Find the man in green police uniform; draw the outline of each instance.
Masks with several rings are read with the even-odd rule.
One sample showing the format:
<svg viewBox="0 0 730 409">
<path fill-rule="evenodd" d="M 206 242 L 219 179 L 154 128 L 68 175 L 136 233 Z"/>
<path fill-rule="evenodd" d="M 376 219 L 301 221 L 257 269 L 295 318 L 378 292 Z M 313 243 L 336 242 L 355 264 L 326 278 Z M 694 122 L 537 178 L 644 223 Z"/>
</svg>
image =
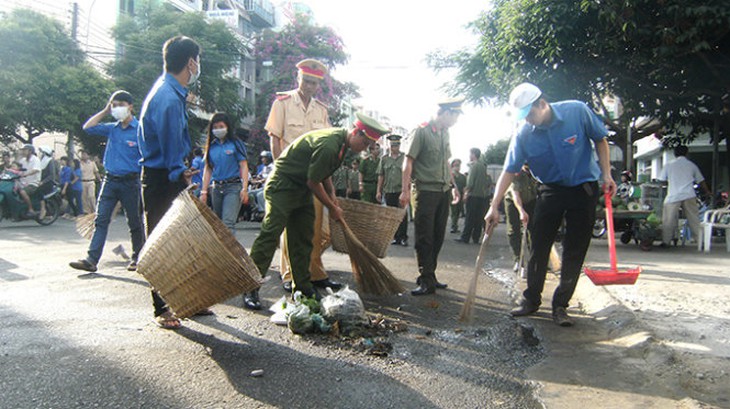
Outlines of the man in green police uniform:
<svg viewBox="0 0 730 409">
<path fill-rule="evenodd" d="M 456 158 L 451 161 L 450 167 L 454 184 L 454 189 L 458 191 L 459 196 L 463 197 L 464 190 L 467 182 L 466 176 L 460 172 L 461 165 L 462 163 L 460 159 Z M 465 212 L 464 203 L 463 199 L 455 201 L 452 201 L 450 205 L 451 228 L 450 233 L 459 233 L 459 229 L 458 226 L 459 220 Z"/>
<path fill-rule="evenodd" d="M 277 160 L 275 169 L 270 176 L 265 189 L 266 213 L 259 235 L 253 243 L 250 255 L 262 275 L 266 274 L 276 249 L 281 232 L 287 228 L 287 242 L 292 269 L 294 291 L 300 291 L 307 297 L 320 297 L 310 280 L 309 268 L 314 230 L 314 219 L 313 194 L 327 207 L 333 219 L 337 221 L 342 220 L 342 210 L 338 205 L 331 179 L 331 175 L 339 168 L 348 149 L 355 153 L 361 152 L 374 143 L 389 130 L 370 117 L 356 113 L 357 119 L 351 130 L 340 128 L 331 128 L 311 131 L 296 139 L 282 154 Z M 260 309 L 258 291 L 245 294 L 245 302 L 253 309 Z"/>
<path fill-rule="evenodd" d="M 389 154 L 381 158 L 377 172 L 378 176 L 377 192 L 376 197 L 378 203 L 381 203 L 384 197 L 387 206 L 400 207 L 399 197 L 402 189 L 402 169 L 405 156 L 400 150 L 402 136 L 392 134 L 387 137 L 390 146 L 390 150 Z M 391 244 L 398 244 L 404 246 L 408 246 L 407 225 L 407 216 L 405 216 L 398 229 Z"/>
<path fill-rule="evenodd" d="M 484 160 L 480 159 L 481 151 L 477 148 L 470 149 L 470 159 L 468 176 L 462 200 L 465 204 L 466 210 L 466 218 L 463 231 L 460 238 L 454 240 L 468 244 L 471 238 L 475 244 L 479 243 L 484 225 L 484 217 L 489 205 L 489 195 L 493 183 L 491 178 L 487 172 L 487 166 Z"/>
<path fill-rule="evenodd" d="M 377 171 L 380 161 L 380 147 L 377 143 L 369 147 L 369 155 L 360 164 L 360 188 L 362 196 L 361 200 L 371 203 L 382 203 L 376 199 L 378 175 Z"/>
<path fill-rule="evenodd" d="M 449 192 L 453 183 L 448 161 L 451 155 L 448 129 L 456 123 L 461 112 L 462 98 L 439 102 L 439 109 L 435 119 L 423 124 L 414 131 L 404 164 L 400 200 L 402 206 L 408 203 L 411 195 L 410 186 L 411 177 L 415 182 L 416 196 L 415 205 L 415 229 L 416 241 L 415 245 L 420 276 L 417 281 L 419 286 L 410 292 L 416 296 L 434 293 L 436 288 L 446 288 L 446 284 L 442 284 L 437 281 L 435 274 L 438 256 L 443 243 L 448 216 L 451 197 Z M 459 199 L 459 194 L 457 190 L 454 194 Z"/>
</svg>

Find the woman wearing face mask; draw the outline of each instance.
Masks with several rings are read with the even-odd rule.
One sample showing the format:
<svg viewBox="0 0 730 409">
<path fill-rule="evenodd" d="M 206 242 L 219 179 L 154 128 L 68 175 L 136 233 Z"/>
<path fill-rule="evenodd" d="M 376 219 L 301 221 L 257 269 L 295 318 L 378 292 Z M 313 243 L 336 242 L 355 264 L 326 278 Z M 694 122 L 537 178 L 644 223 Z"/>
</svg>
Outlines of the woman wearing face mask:
<svg viewBox="0 0 730 409">
<path fill-rule="evenodd" d="M 200 200 L 206 204 L 209 189 L 212 189 L 212 204 L 214 212 L 233 233 L 241 205 L 248 203 L 248 167 L 245 143 L 234 135 L 234 130 L 229 116 L 224 113 L 215 113 L 208 126 L 208 133 L 204 156 L 205 165 Z"/>
</svg>

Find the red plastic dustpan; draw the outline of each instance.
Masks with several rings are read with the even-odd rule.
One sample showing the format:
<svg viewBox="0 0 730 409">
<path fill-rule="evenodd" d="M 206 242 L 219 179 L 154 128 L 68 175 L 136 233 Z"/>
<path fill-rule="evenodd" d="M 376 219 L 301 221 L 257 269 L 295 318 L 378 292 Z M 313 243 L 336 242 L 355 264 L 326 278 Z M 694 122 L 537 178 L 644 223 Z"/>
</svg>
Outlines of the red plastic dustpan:
<svg viewBox="0 0 730 409">
<path fill-rule="evenodd" d="M 610 270 L 598 270 L 585 267 L 584 272 L 595 285 L 617 285 L 621 284 L 630 285 L 634 284 L 642 270 L 640 266 L 624 272 L 617 269 L 617 262 L 615 242 L 615 237 L 613 221 L 613 211 L 611 197 L 610 193 L 605 193 L 606 219 L 607 230 L 609 246 L 610 264 Z"/>
</svg>

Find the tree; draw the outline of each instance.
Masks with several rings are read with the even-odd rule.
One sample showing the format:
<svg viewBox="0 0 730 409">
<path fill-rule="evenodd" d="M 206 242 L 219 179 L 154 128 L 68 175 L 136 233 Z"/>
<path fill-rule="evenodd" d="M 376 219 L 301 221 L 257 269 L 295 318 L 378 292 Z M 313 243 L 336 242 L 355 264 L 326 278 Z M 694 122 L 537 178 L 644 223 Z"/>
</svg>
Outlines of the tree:
<svg viewBox="0 0 730 409">
<path fill-rule="evenodd" d="M 242 60 L 245 52 L 244 45 L 223 22 L 210 22 L 200 13 L 181 13 L 165 5 L 161 5 L 153 1 L 138 2 L 137 13 L 133 16 L 121 16 L 113 32 L 113 36 L 121 46 L 121 52 L 108 69 L 119 87 L 130 92 L 137 102 L 136 106 L 140 109 L 144 98 L 163 70 L 162 47 L 165 41 L 176 35 L 186 35 L 200 44 L 202 51 L 200 56 L 202 69 L 200 80 L 189 90 L 198 97 L 197 102 L 200 109 L 206 112 L 224 111 L 233 118 L 235 123 L 240 123 L 244 116 L 252 111 L 240 94 L 241 87 L 240 80 L 231 74 Z M 207 123 L 191 122 L 191 127 L 201 130 Z M 191 132 L 193 139 L 201 133 Z"/>
<path fill-rule="evenodd" d="M 623 147 L 630 118 L 647 116 L 659 119 L 665 133 L 678 132 L 684 140 L 692 139 L 701 132 L 711 129 L 714 122 L 719 120 L 722 108 L 721 97 L 730 90 L 730 79 L 726 74 L 730 68 L 730 8 L 725 0 L 707 0 L 699 3 L 680 0 L 629 0 L 609 1 L 587 0 L 496 0 L 493 7 L 482 14 L 471 26 L 482 38 L 475 50 L 463 50 L 450 55 L 431 54 L 430 63 L 436 69 L 457 66 L 459 74 L 450 85 L 452 92 L 465 94 L 474 102 L 489 97 L 504 101 L 511 88 L 525 80 L 537 83 L 551 99 L 577 98 L 593 103 L 611 128 L 617 132 L 614 140 Z M 622 99 L 625 112 L 623 117 L 611 117 L 600 100 L 608 94 L 618 95 Z M 655 126 L 638 137 L 657 131 Z M 725 137 L 716 132 L 715 137 Z"/>
<path fill-rule="evenodd" d="M 510 139 L 506 138 L 498 141 L 495 143 L 487 147 L 483 154 L 484 160 L 487 164 L 494 164 L 503 165 L 508 149 L 510 143 Z"/>
<path fill-rule="evenodd" d="M 330 28 L 312 24 L 307 16 L 298 14 L 292 23 L 287 25 L 279 32 L 267 30 L 258 37 L 256 43 L 256 54 L 257 63 L 261 70 L 269 70 L 269 80 L 260 84 L 260 92 L 257 97 L 256 108 L 256 118 L 250 143 L 258 150 L 268 149 L 269 143 L 264 127 L 269 110 L 277 92 L 297 88 L 296 76 L 297 70 L 294 64 L 306 58 L 313 58 L 322 62 L 330 69 L 346 63 L 348 59 L 342 39 Z M 357 86 L 352 83 L 342 83 L 328 74 L 323 82 L 318 98 L 329 106 L 329 116 L 333 125 L 339 125 L 344 118 L 340 108 L 343 101 L 358 96 Z"/>
<path fill-rule="evenodd" d="M 0 77 L 0 139 L 5 145 L 15 140 L 30 144 L 35 137 L 45 132 L 68 132 L 72 137 L 82 134 L 81 126 L 91 112 L 100 109 L 111 88 L 110 83 L 85 62 L 84 55 L 59 22 L 29 10 L 15 10 L 0 22 Z"/>
</svg>

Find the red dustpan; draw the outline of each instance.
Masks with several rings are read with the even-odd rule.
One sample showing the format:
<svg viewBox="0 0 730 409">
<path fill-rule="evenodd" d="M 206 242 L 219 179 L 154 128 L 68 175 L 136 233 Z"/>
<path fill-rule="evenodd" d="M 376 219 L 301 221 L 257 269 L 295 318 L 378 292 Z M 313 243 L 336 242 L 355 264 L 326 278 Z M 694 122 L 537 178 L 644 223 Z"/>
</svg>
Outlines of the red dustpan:
<svg viewBox="0 0 730 409">
<path fill-rule="evenodd" d="M 610 193 L 605 193 L 606 219 L 607 230 L 609 246 L 610 264 L 610 270 L 598 270 L 585 267 L 584 272 L 595 285 L 617 285 L 621 284 L 628 285 L 633 285 L 637 279 L 642 270 L 640 266 L 624 272 L 617 269 L 617 262 L 615 242 L 615 237 L 613 221 L 613 211 Z"/>
</svg>

